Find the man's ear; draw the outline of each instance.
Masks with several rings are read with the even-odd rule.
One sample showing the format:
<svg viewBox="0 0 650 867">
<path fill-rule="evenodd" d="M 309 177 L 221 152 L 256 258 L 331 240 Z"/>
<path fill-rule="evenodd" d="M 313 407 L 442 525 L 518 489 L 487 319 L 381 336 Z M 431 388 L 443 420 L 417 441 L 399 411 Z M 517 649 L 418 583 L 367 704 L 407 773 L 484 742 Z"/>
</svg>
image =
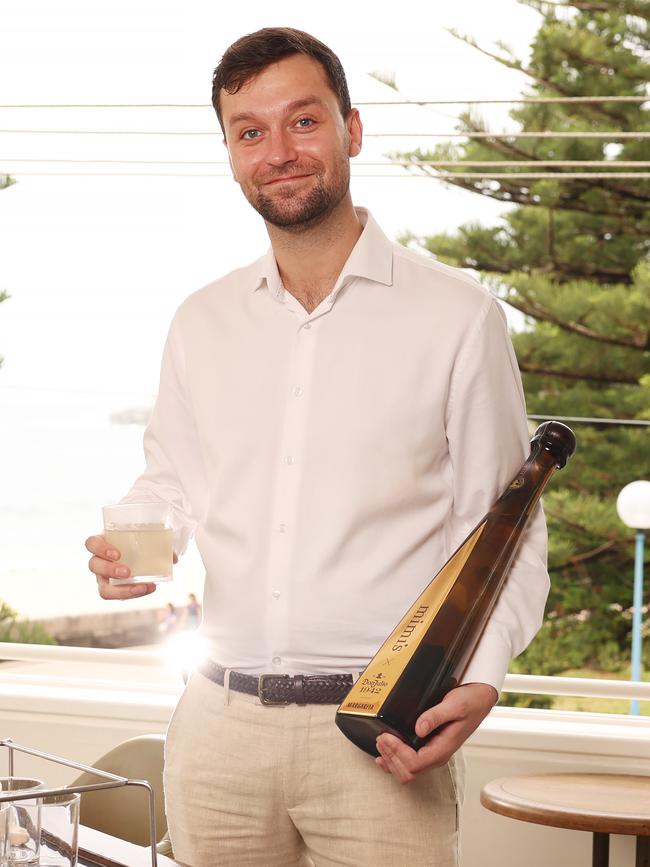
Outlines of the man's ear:
<svg viewBox="0 0 650 867">
<path fill-rule="evenodd" d="M 348 153 L 350 157 L 356 157 L 361 151 L 362 144 L 363 128 L 358 110 L 353 108 L 348 116 L 346 123 L 349 139 Z"/>
</svg>

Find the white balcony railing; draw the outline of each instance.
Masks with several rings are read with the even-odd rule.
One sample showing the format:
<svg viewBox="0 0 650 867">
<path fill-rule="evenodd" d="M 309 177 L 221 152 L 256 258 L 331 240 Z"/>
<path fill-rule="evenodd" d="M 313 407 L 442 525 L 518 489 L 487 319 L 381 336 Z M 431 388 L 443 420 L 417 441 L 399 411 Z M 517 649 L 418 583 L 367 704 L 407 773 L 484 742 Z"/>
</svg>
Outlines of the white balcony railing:
<svg viewBox="0 0 650 867">
<path fill-rule="evenodd" d="M 566 677 L 508 674 L 502 691 L 521 694 L 535 694 L 597 698 L 650 700 L 650 683 L 637 681 L 625 681 L 610 679 L 572 678 Z M 84 648 L 63 646 L 23 644 L 0 642 L 0 659 L 16 661 L 105 664 L 121 666 L 169 666 L 169 661 L 162 652 L 114 649 Z"/>
</svg>

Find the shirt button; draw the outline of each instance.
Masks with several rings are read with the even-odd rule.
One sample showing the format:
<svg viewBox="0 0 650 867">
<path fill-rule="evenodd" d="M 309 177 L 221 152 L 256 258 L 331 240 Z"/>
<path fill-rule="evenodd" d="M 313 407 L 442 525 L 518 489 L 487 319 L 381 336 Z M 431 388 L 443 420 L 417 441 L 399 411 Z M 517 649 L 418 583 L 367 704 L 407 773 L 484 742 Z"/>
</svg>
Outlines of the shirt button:
<svg viewBox="0 0 650 867">
<path fill-rule="evenodd" d="M 295 457 L 291 455 L 287 455 L 285 458 L 285 463 L 288 465 L 293 465 L 295 462 Z"/>
<path fill-rule="evenodd" d="M 310 322 L 306 322 L 308 323 L 305 323 L 303 327 L 304 327 L 305 330 L 311 329 L 312 326 Z"/>
<path fill-rule="evenodd" d="M 275 589 L 272 593 L 273 598 L 275 599 L 279 599 L 281 594 L 279 590 Z"/>
<path fill-rule="evenodd" d="M 287 525 L 284 523 L 280 523 L 278 527 L 278 531 L 282 534 L 286 533 L 287 529 Z"/>
<path fill-rule="evenodd" d="M 275 665 L 280 665 L 282 661 L 280 657 L 278 656 L 274 656 L 272 659 L 272 663 Z"/>
<path fill-rule="evenodd" d="M 293 390 L 293 395 L 296 397 L 300 397 L 303 393 L 303 388 L 299 386 L 295 386 Z"/>
</svg>

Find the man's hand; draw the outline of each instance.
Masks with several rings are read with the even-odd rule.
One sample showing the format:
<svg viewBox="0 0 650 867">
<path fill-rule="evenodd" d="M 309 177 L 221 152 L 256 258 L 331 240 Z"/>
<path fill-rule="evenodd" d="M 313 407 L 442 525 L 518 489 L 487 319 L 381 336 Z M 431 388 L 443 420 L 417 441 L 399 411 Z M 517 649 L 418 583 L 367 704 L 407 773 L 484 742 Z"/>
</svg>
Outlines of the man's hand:
<svg viewBox="0 0 650 867">
<path fill-rule="evenodd" d="M 430 768 L 444 765 L 481 723 L 498 699 L 498 692 L 491 685 L 479 683 L 461 685 L 450 691 L 440 703 L 422 714 L 416 722 L 415 732 L 420 737 L 426 737 L 429 732 L 437 730 L 429 741 L 417 751 L 395 736 L 386 733 L 377 737 L 377 748 L 380 754 L 375 762 L 387 773 L 392 773 L 401 784 L 409 783 L 421 772 Z"/>
<path fill-rule="evenodd" d="M 103 536 L 97 535 L 88 538 L 85 543 L 86 549 L 93 555 L 89 561 L 89 570 L 96 575 L 99 595 L 105 599 L 127 599 L 147 595 L 155 591 L 157 584 L 147 582 L 123 585 L 110 585 L 109 577 L 128 578 L 130 574 L 128 567 L 117 562 L 120 558 L 120 552 L 108 544 Z M 174 554 L 174 563 L 177 558 Z"/>
</svg>

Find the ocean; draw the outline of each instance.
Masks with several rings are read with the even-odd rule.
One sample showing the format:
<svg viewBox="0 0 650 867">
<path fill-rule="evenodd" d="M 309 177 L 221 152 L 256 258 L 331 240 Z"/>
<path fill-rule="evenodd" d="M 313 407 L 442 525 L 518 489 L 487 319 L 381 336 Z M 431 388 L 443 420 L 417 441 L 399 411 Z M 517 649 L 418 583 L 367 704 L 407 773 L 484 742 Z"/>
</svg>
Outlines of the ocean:
<svg viewBox="0 0 650 867">
<path fill-rule="evenodd" d="M 154 403 L 152 395 L 79 393 L 62 391 L 0 389 L 0 599 L 15 609 L 22 618 L 37 619 L 111 610 L 115 605 L 126 608 L 163 607 L 168 601 L 183 605 L 190 591 L 202 596 L 203 566 L 194 545 L 174 569 L 174 582 L 160 586 L 152 596 L 127 602 L 102 600 L 97 593 L 95 580 L 87 566 L 89 555 L 84 546 L 85 538 L 101 531 L 101 506 L 120 500 L 144 466 L 142 446 L 143 423 L 111 423 L 111 415 L 128 410 L 146 410 Z"/>
</svg>

